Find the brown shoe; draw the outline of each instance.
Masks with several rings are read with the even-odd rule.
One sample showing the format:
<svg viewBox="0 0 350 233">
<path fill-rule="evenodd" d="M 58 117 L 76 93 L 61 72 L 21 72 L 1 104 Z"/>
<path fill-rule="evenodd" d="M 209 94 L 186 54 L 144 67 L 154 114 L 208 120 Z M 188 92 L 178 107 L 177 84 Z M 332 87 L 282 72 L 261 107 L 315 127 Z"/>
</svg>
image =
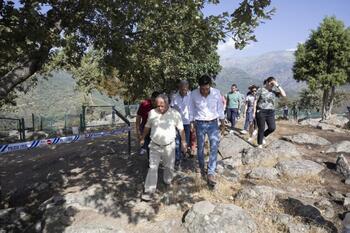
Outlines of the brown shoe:
<svg viewBox="0 0 350 233">
<path fill-rule="evenodd" d="M 211 174 L 210 173 L 207 177 L 208 184 L 212 186 L 215 186 L 216 184 L 215 176 Z"/>
</svg>

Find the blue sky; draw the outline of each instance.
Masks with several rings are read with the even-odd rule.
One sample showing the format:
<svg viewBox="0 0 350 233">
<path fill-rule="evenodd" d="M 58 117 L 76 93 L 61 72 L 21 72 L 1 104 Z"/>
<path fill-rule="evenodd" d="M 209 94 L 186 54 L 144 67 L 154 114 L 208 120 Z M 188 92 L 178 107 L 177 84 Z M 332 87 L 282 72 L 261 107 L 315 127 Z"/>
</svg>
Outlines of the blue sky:
<svg viewBox="0 0 350 233">
<path fill-rule="evenodd" d="M 218 52 L 222 58 L 231 57 L 243 57 L 260 55 L 266 52 L 284 50 L 294 50 L 299 42 L 304 42 L 308 37 L 312 29 L 316 29 L 325 16 L 334 16 L 338 19 L 343 21 L 347 27 L 350 27 L 350 0 L 272 0 L 272 6 L 276 8 L 276 12 L 270 21 L 260 25 L 255 32 L 258 42 L 254 43 L 253 42 L 244 49 L 240 51 L 234 49 L 233 42 L 228 40 L 226 43 L 220 43 L 218 47 Z M 204 15 L 214 14 L 214 15 L 224 11 L 231 11 L 238 6 L 239 0 L 221 0 L 220 5 L 208 5 L 203 11 Z"/>
</svg>

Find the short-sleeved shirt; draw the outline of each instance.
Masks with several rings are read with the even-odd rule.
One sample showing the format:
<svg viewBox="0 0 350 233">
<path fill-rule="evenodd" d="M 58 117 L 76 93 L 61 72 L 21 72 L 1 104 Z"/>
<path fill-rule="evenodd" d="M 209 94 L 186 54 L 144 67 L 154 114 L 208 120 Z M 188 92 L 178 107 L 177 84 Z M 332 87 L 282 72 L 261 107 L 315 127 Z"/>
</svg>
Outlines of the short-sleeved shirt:
<svg viewBox="0 0 350 233">
<path fill-rule="evenodd" d="M 259 88 L 256 95 L 257 103 L 257 109 L 270 109 L 274 110 L 275 108 L 276 97 L 279 97 L 280 91 L 279 89 L 274 87 L 271 91 L 268 90 L 264 87 L 260 87 L 262 88 Z"/>
<path fill-rule="evenodd" d="M 227 95 L 227 108 L 239 108 L 240 102 L 241 104 L 241 98 L 242 100 L 241 94 L 238 92 L 229 92 Z"/>
<path fill-rule="evenodd" d="M 148 114 L 152 109 L 153 108 L 151 99 L 144 99 L 140 104 L 139 108 L 136 114 L 140 116 L 142 120 L 141 121 L 141 127 L 143 128 L 147 122 Z"/>
<path fill-rule="evenodd" d="M 254 101 L 255 103 L 256 97 L 254 95 L 248 94 L 250 95 L 247 95 L 245 99 L 247 106 L 248 107 L 253 107 L 254 105 Z"/>
<path fill-rule="evenodd" d="M 167 145 L 174 141 L 176 137 L 176 127 L 180 131 L 184 130 L 183 124 L 180 113 L 174 109 L 170 108 L 163 114 L 159 113 L 154 109 L 150 111 L 147 122 L 145 126 L 151 129 L 150 137 L 153 142 L 159 145 Z"/>
</svg>

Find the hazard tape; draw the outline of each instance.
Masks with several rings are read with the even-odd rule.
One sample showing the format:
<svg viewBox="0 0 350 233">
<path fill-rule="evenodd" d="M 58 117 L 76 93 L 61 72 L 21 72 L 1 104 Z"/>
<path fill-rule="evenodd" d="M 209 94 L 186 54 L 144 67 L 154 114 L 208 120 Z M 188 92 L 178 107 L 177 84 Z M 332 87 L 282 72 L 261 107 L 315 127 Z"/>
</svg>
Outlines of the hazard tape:
<svg viewBox="0 0 350 233">
<path fill-rule="evenodd" d="M 23 150 L 33 149 L 33 148 L 51 145 L 61 144 L 68 143 L 72 143 L 86 139 L 92 139 L 105 136 L 109 136 L 116 135 L 128 132 L 131 130 L 131 127 L 126 127 L 120 129 L 107 132 L 103 132 L 89 133 L 78 135 L 73 135 L 64 137 L 60 137 L 38 140 L 30 141 L 26 142 L 0 145 L 0 154 L 14 151 Z"/>
</svg>

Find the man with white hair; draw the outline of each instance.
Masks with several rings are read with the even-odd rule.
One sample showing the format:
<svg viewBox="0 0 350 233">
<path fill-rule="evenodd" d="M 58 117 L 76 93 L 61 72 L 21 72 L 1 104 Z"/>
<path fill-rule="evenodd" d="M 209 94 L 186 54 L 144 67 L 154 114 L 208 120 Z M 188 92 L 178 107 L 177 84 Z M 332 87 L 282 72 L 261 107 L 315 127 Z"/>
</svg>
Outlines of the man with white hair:
<svg viewBox="0 0 350 233">
<path fill-rule="evenodd" d="M 168 96 L 161 94 L 155 99 L 156 108 L 150 111 L 147 122 L 140 140 L 140 144 L 143 144 L 146 136 L 150 131 L 151 141 L 149 147 L 150 151 L 149 164 L 149 168 L 144 187 L 144 192 L 141 199 L 145 201 L 150 201 L 153 195 L 156 190 L 158 177 L 158 169 L 160 161 L 162 160 L 164 167 L 164 171 L 163 180 L 166 185 L 171 185 L 174 173 L 175 151 L 175 147 L 176 129 L 180 132 L 182 140 L 182 149 L 186 150 L 187 147 L 183 125 L 180 113 L 176 110 L 169 107 L 169 101 Z"/>
</svg>

